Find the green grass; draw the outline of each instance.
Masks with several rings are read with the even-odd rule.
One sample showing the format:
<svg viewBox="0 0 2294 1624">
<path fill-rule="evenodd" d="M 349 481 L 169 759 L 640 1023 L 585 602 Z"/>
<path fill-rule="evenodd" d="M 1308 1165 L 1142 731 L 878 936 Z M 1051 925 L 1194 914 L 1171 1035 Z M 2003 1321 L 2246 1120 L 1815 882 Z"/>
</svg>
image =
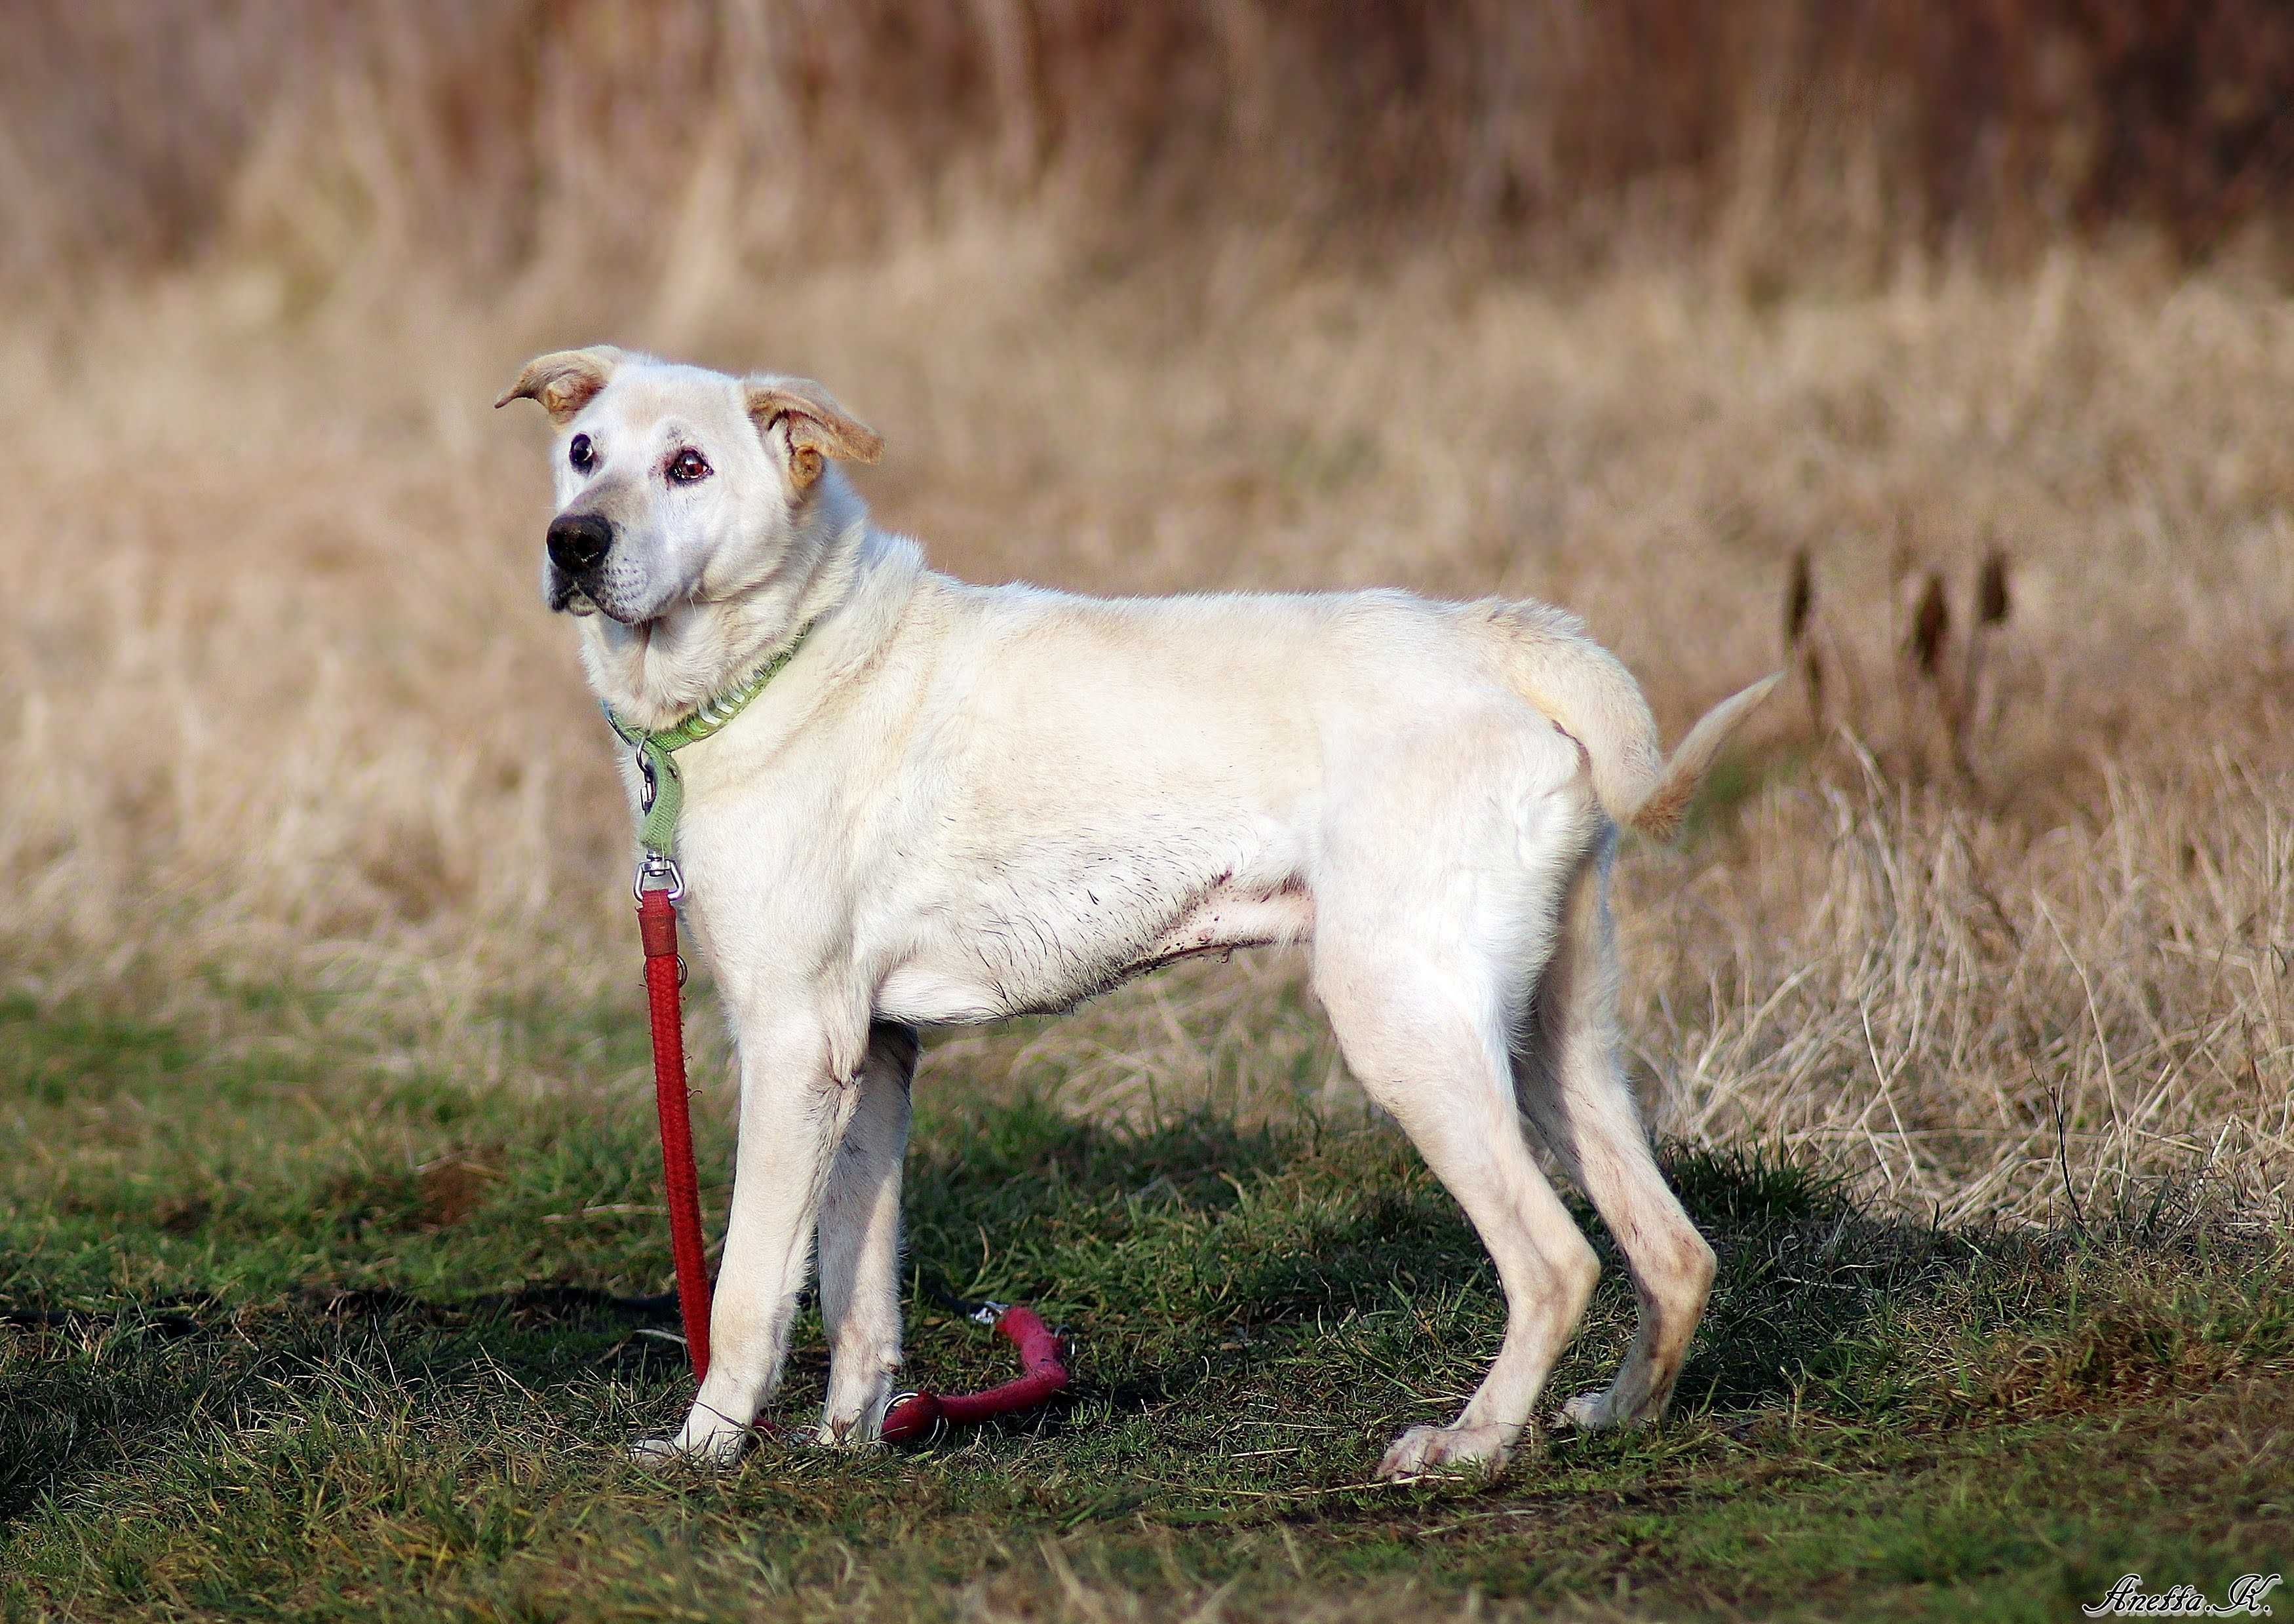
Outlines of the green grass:
<svg viewBox="0 0 2294 1624">
<path fill-rule="evenodd" d="M 1459 1214 L 1395 1133 L 1363 1123 L 1306 1119 L 1250 1131 L 1212 1115 L 1118 1133 L 1031 1103 L 965 1104 L 962 1078 L 932 1078 L 911 1164 L 909 1262 L 917 1284 L 1030 1300 L 1074 1331 L 1079 1378 L 1070 1402 L 1022 1423 L 901 1454 L 765 1447 L 736 1472 L 648 1474 L 624 1462 L 625 1443 L 676 1418 L 687 1392 L 679 1350 L 613 1308 L 550 1287 L 649 1293 L 664 1285 L 666 1246 L 651 1206 L 655 1165 L 638 1022 L 592 1011 L 501 1010 L 496 1037 L 520 1073 L 600 1080 L 548 1097 L 404 1072 L 382 1040 L 300 1043 L 266 1041 L 289 999 L 250 1003 L 243 1027 L 199 1032 L 0 1003 L 0 1127 L 22 1140 L 0 1177 L 0 1305 L 49 1320 L 0 1330 L 0 1618 L 1118 1618 L 1215 1610 L 1233 1620 L 1596 1608 L 1629 1616 L 2041 1619 L 2071 1616 L 2124 1571 L 2221 1592 L 2238 1573 L 2294 1567 L 2294 1258 L 2210 1215 L 2200 1191 L 2154 1191 L 2069 1235 L 1947 1232 L 1867 1214 L 1821 1173 L 1760 1154 L 1675 1153 L 1671 1171 L 1723 1258 L 1717 1298 L 1667 1426 L 1630 1438 L 1555 1439 L 1495 1484 L 1364 1485 L 1393 1432 L 1451 1412 L 1492 1356 L 1501 1321 L 1492 1271 Z M 918 1377 L 958 1387 L 1008 1373 L 1001 1347 L 916 1291 L 909 1346 Z M 1631 1295 L 1598 1228 L 1609 1270 L 1554 1396 L 1603 1381 L 1631 1333 Z M 801 1421 L 819 1400 L 826 1363 L 809 1316 L 779 1414 Z"/>
</svg>

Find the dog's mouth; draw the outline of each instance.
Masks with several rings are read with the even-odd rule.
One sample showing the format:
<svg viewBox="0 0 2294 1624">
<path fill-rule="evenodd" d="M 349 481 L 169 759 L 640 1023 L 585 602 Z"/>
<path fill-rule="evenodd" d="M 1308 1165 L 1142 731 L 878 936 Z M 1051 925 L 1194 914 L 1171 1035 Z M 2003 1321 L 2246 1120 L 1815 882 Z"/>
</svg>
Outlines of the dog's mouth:
<svg viewBox="0 0 2294 1624">
<path fill-rule="evenodd" d="M 587 616 L 601 613 L 600 606 L 589 592 L 563 572 L 551 571 L 546 591 L 546 606 L 552 613 L 565 613 L 578 617 Z"/>
<path fill-rule="evenodd" d="M 621 606 L 608 597 L 601 598 L 571 578 L 559 574 L 552 578 L 548 595 L 549 610 L 575 617 L 599 615 L 638 632 L 648 632 L 659 616 L 647 614 Z"/>
</svg>

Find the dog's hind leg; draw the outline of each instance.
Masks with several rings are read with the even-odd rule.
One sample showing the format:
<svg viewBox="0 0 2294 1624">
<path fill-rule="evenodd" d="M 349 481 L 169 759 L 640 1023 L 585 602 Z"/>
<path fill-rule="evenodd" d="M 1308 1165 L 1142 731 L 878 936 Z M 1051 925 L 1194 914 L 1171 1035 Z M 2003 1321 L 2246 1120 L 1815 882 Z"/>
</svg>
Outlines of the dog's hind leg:
<svg viewBox="0 0 2294 1624">
<path fill-rule="evenodd" d="M 866 1442 L 877 1438 L 901 1355 L 899 1238 L 902 1167 L 910 1119 L 910 1084 L 919 1052 L 915 1031 L 894 1024 L 874 1026 L 858 1084 L 861 1095 L 827 1178 L 818 1220 L 819 1296 L 833 1363 L 818 1438 L 825 1442 Z"/>
<path fill-rule="evenodd" d="M 1508 1070 L 1505 1011 L 1495 967 L 1459 960 L 1458 949 L 1401 952 L 1382 929 L 1342 933 L 1326 911 L 1316 941 L 1315 983 L 1352 1072 L 1375 1100 L 1394 1116 L 1465 1211 L 1493 1259 L 1507 1301 L 1507 1327 L 1501 1348 L 1485 1380 L 1452 1425 L 1411 1427 L 1390 1448 L 1378 1470 L 1386 1478 L 1468 1465 L 1494 1474 L 1531 1425 L 1545 1378 L 1576 1325 L 1599 1271 L 1597 1257 L 1535 1163 L 1519 1123 Z"/>
<path fill-rule="evenodd" d="M 1617 1055 L 1618 969 L 1606 894 L 1612 836 L 1574 875 L 1564 906 L 1559 940 L 1537 991 L 1533 1013 L 1517 1040 L 1515 1064 L 1518 1100 L 1533 1128 L 1593 1203 L 1625 1256 L 1639 1306 L 1638 1334 L 1609 1389 L 1570 1399 L 1558 1418 L 1588 1430 L 1655 1419 L 1669 1401 L 1714 1279 L 1715 1257 L 1661 1175 Z"/>
</svg>

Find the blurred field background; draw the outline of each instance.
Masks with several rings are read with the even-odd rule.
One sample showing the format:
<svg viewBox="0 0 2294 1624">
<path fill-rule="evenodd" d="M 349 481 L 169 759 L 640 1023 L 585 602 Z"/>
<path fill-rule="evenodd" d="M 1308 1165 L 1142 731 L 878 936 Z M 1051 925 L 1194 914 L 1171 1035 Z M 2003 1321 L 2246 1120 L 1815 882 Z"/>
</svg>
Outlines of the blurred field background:
<svg viewBox="0 0 2294 1624">
<path fill-rule="evenodd" d="M 955 572 L 1119 591 L 1399 584 L 1442 595 L 1536 595 L 1576 607 L 1643 678 L 1668 728 L 1780 662 L 1796 670 L 1679 851 L 1631 849 L 1622 868 L 1635 1064 L 1666 1134 L 1809 1154 L 1906 1211 L 2052 1221 L 2202 1186 L 2252 1217 L 2286 1216 L 2294 1161 L 2294 14 L 2262 0 L 1460 4 L 518 0 L 346 10 L 311 0 L 170 9 L 99 0 L 12 7 L 0 66 L 0 425 L 10 450 L 0 554 L 17 613 L 0 650 L 0 972 L 13 1021 L 128 1009 L 225 1048 L 332 1055 L 572 1108 L 635 1108 L 640 1076 L 537 1072 L 506 1010 L 635 1011 L 623 816 L 567 629 L 537 602 L 546 488 L 539 425 L 486 406 L 526 353 L 593 339 L 821 377 L 889 438 L 865 493 Z M 942 1043 L 928 1088 L 1047 1092 L 1073 1110 L 1135 1117 L 1208 1098 L 1249 1116 L 1351 1099 L 1293 965 L 1276 959 L 1159 977 L 1067 1022 Z M 94 1157 L 160 1157 L 123 1123 Z"/>
<path fill-rule="evenodd" d="M 2137 1567 L 2160 1588 L 2283 1567 L 2294 1089 L 2294 12 L 2271 0 L 476 0 L 460 5 L 19 0 L 0 16 L 0 1617 L 1371 1618 L 1465 1616 L 2056 1617 Z M 1273 954 L 1161 974 L 1060 1021 L 947 1037 L 927 1054 L 908 1212 L 915 1283 L 1032 1298 L 1084 1337 L 1075 1409 L 913 1458 L 766 1448 L 761 1467 L 702 1482 L 639 1476 L 622 1451 L 687 1396 L 679 1357 L 600 1295 L 665 1284 L 622 806 L 567 627 L 538 601 L 547 485 L 539 417 L 487 408 L 528 353 L 595 340 L 820 377 L 889 440 L 864 493 L 952 572 L 1113 591 L 1383 585 L 1568 604 L 1643 677 L 1668 732 L 1765 670 L 1793 671 L 1671 850 L 1629 844 L 1619 866 L 1633 1069 L 1724 1272 L 1672 1423 L 1654 1436 L 1553 1441 L 1500 1486 L 1375 1492 L 1359 1481 L 1397 1425 L 1452 1414 L 1495 1345 L 1501 1310 L 1480 1246 L 1397 1138 L 1368 1125 L 1293 961 Z M 923 1380 L 992 1380 L 1002 1361 L 916 1290 L 910 1350 Z M 1615 1254 L 1556 1394 L 1603 1380 L 1631 1330 Z M 702 987 L 688 1021 L 707 1099 L 726 1103 L 725 1048 Z M 782 1418 L 818 1400 L 821 1333 L 806 1321 Z M 728 1133 L 704 1122 L 704 1198 L 724 1210 Z"/>
</svg>

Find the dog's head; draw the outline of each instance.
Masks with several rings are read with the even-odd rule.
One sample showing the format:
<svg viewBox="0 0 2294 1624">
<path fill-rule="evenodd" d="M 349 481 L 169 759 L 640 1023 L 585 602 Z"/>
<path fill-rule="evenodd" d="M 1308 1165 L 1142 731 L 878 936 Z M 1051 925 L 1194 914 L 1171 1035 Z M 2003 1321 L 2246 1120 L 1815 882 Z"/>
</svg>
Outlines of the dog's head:
<svg viewBox="0 0 2294 1624">
<path fill-rule="evenodd" d="M 602 346 L 548 353 L 531 361 L 495 405 L 532 398 L 547 410 L 557 432 L 553 450 L 557 508 L 545 540 L 544 596 L 552 611 L 601 614 L 625 627 L 644 628 L 689 606 L 740 597 L 801 562 L 803 542 L 842 490 L 830 459 L 875 460 L 881 439 L 810 380 L 767 375 L 740 378 Z"/>
</svg>

